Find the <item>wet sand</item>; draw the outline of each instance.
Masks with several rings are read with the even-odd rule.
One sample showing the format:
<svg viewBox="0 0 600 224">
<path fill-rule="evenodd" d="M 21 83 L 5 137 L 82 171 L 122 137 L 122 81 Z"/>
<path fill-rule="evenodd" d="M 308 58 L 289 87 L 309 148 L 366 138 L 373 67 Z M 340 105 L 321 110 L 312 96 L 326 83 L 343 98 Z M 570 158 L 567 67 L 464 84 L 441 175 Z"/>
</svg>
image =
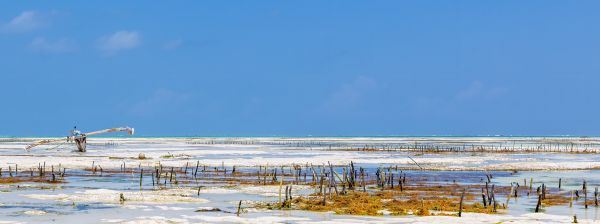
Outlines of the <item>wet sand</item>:
<svg viewBox="0 0 600 224">
<path fill-rule="evenodd" d="M 24 147 L 36 139 L 1 139 L 0 144 L 2 178 L 9 178 L 8 170 L 18 168 L 17 177 L 38 176 L 39 167 L 45 165 L 43 179 L 51 181 L 51 171 L 60 176 L 60 168 L 67 168 L 64 177 L 58 177 L 63 183 L 41 182 L 21 182 L 0 184 L 1 205 L 0 220 L 4 222 L 50 222 L 71 223 L 78 222 L 111 223 L 132 222 L 167 223 L 227 222 L 250 223 L 303 223 L 320 222 L 343 223 L 353 222 L 392 223 L 404 222 L 477 223 L 504 222 L 572 222 L 575 214 L 581 222 L 598 220 L 598 207 L 592 205 L 585 209 L 582 198 L 576 199 L 572 208 L 567 205 L 546 206 L 541 213 L 533 213 L 538 198 L 533 194 L 526 196 L 527 189 L 521 187 L 520 197 L 509 199 L 506 211 L 496 214 L 465 213 L 460 219 L 454 215 L 442 216 L 385 215 L 373 216 L 357 216 L 295 210 L 270 210 L 255 206 L 258 202 L 278 202 L 279 185 L 255 183 L 253 173 L 284 166 L 286 185 L 294 185 L 293 195 L 306 196 L 315 192 L 314 186 L 309 186 L 312 176 L 309 172 L 306 183 L 296 182 L 287 169 L 293 165 L 303 167 L 306 173 L 310 164 L 318 168 L 331 162 L 339 173 L 351 161 L 373 175 L 378 168 L 391 168 L 391 173 L 408 175 L 412 185 L 423 184 L 449 186 L 454 184 L 483 186 L 487 175 L 493 175 L 490 183 L 503 188 L 532 179 L 534 188 L 543 183 L 549 187 L 549 194 L 569 196 L 572 190 L 581 190 L 583 180 L 587 180 L 589 201 L 593 196 L 593 189 L 600 184 L 599 155 L 594 152 L 596 139 L 590 138 L 485 138 L 213 138 L 93 138 L 89 140 L 88 153 L 75 152 L 72 145 L 48 145 L 25 152 Z M 160 181 L 168 179 L 169 167 L 175 167 L 177 184 L 170 180 L 161 186 L 153 182 L 153 170 L 159 166 L 166 170 Z M 199 163 L 205 174 L 195 178 L 191 173 Z M 244 201 L 242 215 L 236 216 L 237 205 L 240 200 Z M 498 192 L 498 200 L 505 204 L 507 192 Z M 223 211 L 195 212 L 195 210 L 217 208 Z M 140 188 L 140 172 L 143 168 L 144 174 Z M 120 193 L 126 198 L 126 202 L 120 202 Z M 238 174 L 229 174 L 235 166 Z M 557 189 L 559 177 L 562 189 Z M 139 159 L 141 152 L 146 159 Z"/>
</svg>

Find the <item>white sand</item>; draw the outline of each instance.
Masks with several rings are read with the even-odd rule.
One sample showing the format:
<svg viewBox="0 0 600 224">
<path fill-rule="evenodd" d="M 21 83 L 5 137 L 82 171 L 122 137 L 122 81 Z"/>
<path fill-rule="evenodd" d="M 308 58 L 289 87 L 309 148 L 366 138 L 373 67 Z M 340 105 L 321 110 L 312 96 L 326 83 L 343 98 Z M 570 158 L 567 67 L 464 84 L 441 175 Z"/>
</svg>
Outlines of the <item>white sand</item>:
<svg viewBox="0 0 600 224">
<path fill-rule="evenodd" d="M 196 197 L 194 197 L 194 191 L 190 189 L 177 188 L 171 189 L 151 191 L 142 191 L 138 192 L 124 191 L 118 191 L 103 189 L 98 189 L 81 191 L 70 194 L 27 194 L 23 196 L 34 199 L 51 200 L 66 202 L 96 202 L 117 204 L 120 203 L 120 194 L 123 193 L 125 200 L 126 198 L 125 204 L 134 203 L 146 203 L 165 204 L 189 202 L 200 203 L 207 203 L 208 200 Z"/>
<path fill-rule="evenodd" d="M 305 138 L 301 139 L 273 138 L 236 138 L 237 141 L 261 141 L 261 145 L 234 145 L 189 144 L 195 142 L 205 142 L 210 139 L 166 138 L 145 138 L 123 139 L 89 138 L 88 153 L 77 153 L 73 145 L 67 145 L 57 148 L 53 145 L 37 147 L 30 151 L 24 151 L 25 146 L 38 139 L 20 139 L 13 141 L 0 141 L 0 165 L 5 173 L 7 166 L 18 164 L 20 171 L 33 168 L 45 162 L 47 167 L 60 165 L 69 169 L 89 168 L 93 163 L 107 169 L 118 169 L 125 162 L 127 167 L 156 166 L 159 162 L 166 166 L 183 166 L 187 163 L 191 168 L 198 162 L 203 165 L 212 166 L 262 166 L 266 165 L 275 166 L 311 163 L 317 165 L 331 163 L 335 165 L 346 164 L 350 162 L 376 164 L 392 164 L 415 169 L 419 168 L 407 157 L 410 156 L 425 169 L 438 170 L 509 170 L 513 169 L 532 170 L 557 170 L 600 169 L 600 154 L 572 154 L 548 153 L 543 156 L 538 153 L 450 153 L 414 155 L 418 152 L 391 152 L 381 151 L 377 152 L 347 151 L 327 151 L 325 147 L 291 147 L 287 147 L 271 144 L 282 141 L 321 141 L 339 144 L 372 144 L 384 142 L 399 142 L 422 141 L 440 143 L 447 141 L 453 144 L 460 142 L 477 142 L 481 144 L 501 143 L 512 147 L 511 142 L 523 141 L 530 145 L 542 140 L 529 138 L 406 138 Z M 577 142 L 600 142 L 599 138 L 577 138 Z M 141 152 L 149 159 L 142 160 L 136 159 Z M 177 155 L 173 158 L 165 157 L 168 155 Z"/>
<path fill-rule="evenodd" d="M 332 220 L 326 221 L 322 220 L 314 221 L 308 218 L 289 216 L 273 216 L 249 217 L 230 215 L 209 216 L 205 215 L 181 215 L 187 222 L 194 223 L 198 222 L 219 223 L 284 223 L 289 222 L 309 224 L 316 223 L 338 224 L 353 223 L 421 223 L 425 224 L 434 223 L 466 223 L 470 224 L 479 223 L 572 223 L 573 217 L 552 215 L 541 213 L 531 213 L 518 216 L 504 215 L 493 215 L 470 213 L 463 213 L 463 217 L 451 216 L 427 216 L 423 217 L 411 216 L 377 217 L 353 216 L 332 216 Z M 600 223 L 584 219 L 578 219 L 579 223 Z"/>
<path fill-rule="evenodd" d="M 17 163 L 21 172 L 45 162 L 47 170 L 60 165 L 68 168 L 67 173 L 73 169 L 90 168 L 92 163 L 107 169 L 119 169 L 124 161 L 127 168 L 155 166 L 160 163 L 166 166 L 185 166 L 194 167 L 198 160 L 201 165 L 218 166 L 222 164 L 228 166 L 274 166 L 311 163 L 317 165 L 331 163 L 335 165 L 347 164 L 351 161 L 356 163 L 398 165 L 404 168 L 417 168 L 410 156 L 425 169 L 440 170 L 560 170 L 600 169 L 600 154 L 538 153 L 448 153 L 415 155 L 419 152 L 353 151 L 328 151 L 326 147 L 293 147 L 270 144 L 285 141 L 316 141 L 340 144 L 350 144 L 356 147 L 384 142 L 392 143 L 417 141 L 433 143 L 466 144 L 477 144 L 534 145 L 543 142 L 560 142 L 565 148 L 570 141 L 579 144 L 599 144 L 600 138 L 550 139 L 520 138 L 484 138 L 302 138 L 235 138 L 234 141 L 259 141 L 263 143 L 252 145 L 228 144 L 217 145 L 203 144 L 211 140 L 224 141 L 224 139 L 152 138 L 115 139 L 93 138 L 89 140 L 88 153 L 77 153 L 72 145 L 53 148 L 57 145 L 45 146 L 28 151 L 22 149 L 35 139 L 0 140 L 0 166 L 4 175 L 10 165 L 13 169 Z M 218 204 L 218 208 L 233 201 L 208 203 L 208 198 L 220 197 L 211 194 L 247 194 L 274 197 L 278 196 L 279 186 L 215 187 L 202 188 L 198 198 L 196 189 L 175 189 L 152 191 L 119 191 L 104 189 L 82 190 L 71 193 L 36 194 L 16 192 L 27 198 L 59 202 L 119 204 L 119 194 L 123 192 L 126 202 L 118 208 L 127 209 L 126 214 L 134 214 L 139 217 L 104 217 L 100 221 L 108 223 L 329 223 L 534 223 L 571 223 L 574 217 L 537 213 L 518 215 L 494 215 L 465 213 L 463 217 L 441 216 L 415 217 L 411 216 L 391 217 L 340 216 L 327 213 L 291 212 L 275 212 L 252 209 L 246 209 L 250 213 L 239 216 L 220 212 L 192 213 L 193 208 Z M 38 210 L 31 210 L 29 216 L 49 217 Z M 306 186 L 293 186 L 294 194 L 310 188 Z M 579 217 L 579 223 L 592 223 L 592 220 Z M 142 160 L 136 159 L 141 152 L 149 159 Z M 19 223 L 10 221 L 0 221 L 0 223 Z M 144 216 L 134 212 L 145 212 Z M 176 155 L 171 158 L 165 155 Z"/>
</svg>

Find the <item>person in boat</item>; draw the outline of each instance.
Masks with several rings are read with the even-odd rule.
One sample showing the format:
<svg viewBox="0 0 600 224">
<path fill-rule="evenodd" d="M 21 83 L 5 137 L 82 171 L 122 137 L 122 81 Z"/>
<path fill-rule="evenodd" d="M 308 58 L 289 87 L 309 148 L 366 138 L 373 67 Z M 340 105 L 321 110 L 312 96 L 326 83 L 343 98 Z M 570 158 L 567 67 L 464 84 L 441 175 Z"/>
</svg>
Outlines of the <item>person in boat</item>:
<svg viewBox="0 0 600 224">
<path fill-rule="evenodd" d="M 71 132 L 72 136 L 77 137 L 75 136 L 80 136 L 81 134 L 81 133 L 77 128 L 75 125 L 74 128 Z"/>
</svg>

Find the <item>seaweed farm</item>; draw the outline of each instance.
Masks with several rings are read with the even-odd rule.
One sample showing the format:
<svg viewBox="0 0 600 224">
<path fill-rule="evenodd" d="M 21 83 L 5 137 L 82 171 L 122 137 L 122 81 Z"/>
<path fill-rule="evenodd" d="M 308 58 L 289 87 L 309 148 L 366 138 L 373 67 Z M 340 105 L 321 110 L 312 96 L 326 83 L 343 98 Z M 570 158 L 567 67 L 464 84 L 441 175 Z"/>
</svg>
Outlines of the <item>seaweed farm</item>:
<svg viewBox="0 0 600 224">
<path fill-rule="evenodd" d="M 590 137 L 404 137 L 215 138 L 88 138 L 86 152 L 81 152 L 73 145 L 56 143 L 25 150 L 27 146 L 44 138 L 0 138 L 0 223 L 31 223 L 35 222 L 80 223 L 392 223 L 547 223 L 600 222 L 599 190 L 600 180 L 600 138 Z"/>
</svg>

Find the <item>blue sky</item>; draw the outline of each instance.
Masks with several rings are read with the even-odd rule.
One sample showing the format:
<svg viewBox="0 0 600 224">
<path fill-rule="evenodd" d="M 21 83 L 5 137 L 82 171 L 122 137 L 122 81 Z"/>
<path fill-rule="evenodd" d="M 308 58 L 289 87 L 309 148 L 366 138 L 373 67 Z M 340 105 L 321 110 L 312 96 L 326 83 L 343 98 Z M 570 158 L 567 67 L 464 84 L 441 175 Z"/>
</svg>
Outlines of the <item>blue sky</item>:
<svg viewBox="0 0 600 224">
<path fill-rule="evenodd" d="M 124 125 L 133 126 L 140 135 L 268 136 L 275 135 L 591 135 L 599 135 L 600 33 L 600 1 L 223 1 L 173 1 L 154 4 L 145 1 L 107 2 L 103 1 L 25 2 L 3 4 L 0 10 L 0 135 L 21 136 L 44 135 L 64 135 L 75 124 L 85 131 Z"/>
</svg>

